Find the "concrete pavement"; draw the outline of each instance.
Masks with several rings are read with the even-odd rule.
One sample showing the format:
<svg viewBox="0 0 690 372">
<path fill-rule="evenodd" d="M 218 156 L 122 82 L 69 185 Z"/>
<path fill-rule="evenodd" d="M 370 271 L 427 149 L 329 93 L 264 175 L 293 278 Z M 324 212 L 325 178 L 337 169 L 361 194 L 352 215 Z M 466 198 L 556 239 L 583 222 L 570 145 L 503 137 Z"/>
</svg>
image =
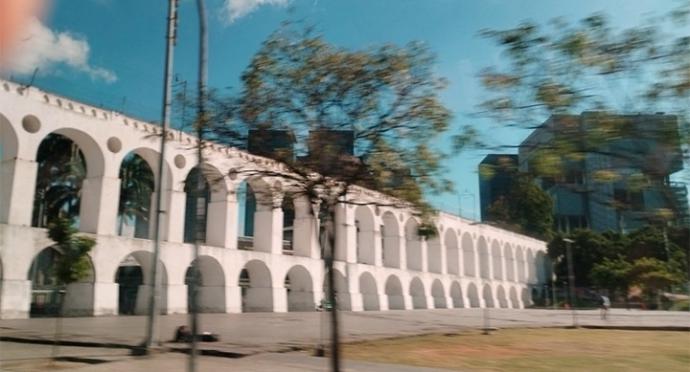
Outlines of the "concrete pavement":
<svg viewBox="0 0 690 372">
<path fill-rule="evenodd" d="M 328 330 L 321 327 L 321 320 L 327 313 L 306 312 L 297 313 L 200 314 L 201 330 L 220 334 L 220 342 L 209 344 L 247 354 L 270 351 L 282 351 L 315 345 Z M 390 311 L 382 312 L 340 312 L 343 341 L 351 341 L 435 332 L 451 332 L 463 329 L 483 327 L 483 309 L 451 309 L 443 310 Z M 146 318 L 139 316 L 64 318 L 62 339 L 74 342 L 135 346 L 143 341 Z M 577 311 L 578 322 L 582 325 L 599 326 L 690 327 L 690 312 L 673 312 L 612 309 L 607 320 L 600 320 L 598 310 Z M 536 327 L 567 326 L 572 324 L 572 313 L 565 310 L 525 310 L 491 309 L 488 313 L 491 327 Z M 54 319 L 38 318 L 34 319 L 0 321 L 0 338 L 5 340 L 17 338 L 40 341 L 53 341 L 55 323 Z M 160 340 L 165 341 L 172 339 L 176 327 L 188 323 L 189 318 L 185 315 L 160 316 Z"/>
</svg>

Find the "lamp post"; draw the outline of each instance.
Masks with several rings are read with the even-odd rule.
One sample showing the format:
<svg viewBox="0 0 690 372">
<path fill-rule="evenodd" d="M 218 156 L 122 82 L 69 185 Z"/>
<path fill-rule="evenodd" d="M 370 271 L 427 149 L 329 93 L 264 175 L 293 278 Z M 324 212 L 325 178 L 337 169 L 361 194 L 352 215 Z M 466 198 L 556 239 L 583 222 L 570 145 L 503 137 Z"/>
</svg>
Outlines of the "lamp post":
<svg viewBox="0 0 690 372">
<path fill-rule="evenodd" d="M 459 209 L 459 216 L 462 217 L 462 203 L 465 197 L 471 197 L 472 199 L 472 215 L 473 220 L 477 221 L 476 214 L 476 198 L 474 193 L 470 193 L 466 188 L 465 191 L 459 194 L 458 193 Z"/>
<path fill-rule="evenodd" d="M 566 244 L 566 249 L 568 272 L 569 292 L 570 306 L 572 313 L 573 328 L 578 328 L 578 322 L 577 315 L 575 307 L 575 277 L 573 265 L 572 249 L 571 246 L 574 241 L 568 238 L 562 239 Z"/>
</svg>

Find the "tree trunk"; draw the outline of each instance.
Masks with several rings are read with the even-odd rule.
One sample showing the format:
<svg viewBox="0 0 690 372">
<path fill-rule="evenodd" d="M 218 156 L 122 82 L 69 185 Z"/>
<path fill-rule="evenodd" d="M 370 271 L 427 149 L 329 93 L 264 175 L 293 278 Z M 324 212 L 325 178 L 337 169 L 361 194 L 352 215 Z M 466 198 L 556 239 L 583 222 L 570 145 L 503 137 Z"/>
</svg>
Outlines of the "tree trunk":
<svg viewBox="0 0 690 372">
<path fill-rule="evenodd" d="M 324 232 L 325 236 L 322 242 L 326 245 L 324 251 L 324 258 L 328 287 L 328 291 L 327 295 L 331 306 L 331 318 L 331 370 L 334 372 L 340 372 L 340 349 L 339 340 L 338 317 L 338 308 L 335 287 L 335 278 L 333 266 L 335 255 L 335 204 L 328 204 L 324 219 Z"/>
</svg>

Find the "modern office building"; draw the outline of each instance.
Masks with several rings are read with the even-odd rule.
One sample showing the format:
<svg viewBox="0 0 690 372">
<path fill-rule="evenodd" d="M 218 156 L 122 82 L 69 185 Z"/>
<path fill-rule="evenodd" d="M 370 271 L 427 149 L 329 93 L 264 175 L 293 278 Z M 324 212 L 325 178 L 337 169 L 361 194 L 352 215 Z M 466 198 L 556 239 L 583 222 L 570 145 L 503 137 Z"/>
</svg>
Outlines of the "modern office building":
<svg viewBox="0 0 690 372">
<path fill-rule="evenodd" d="M 486 222 L 490 221 L 488 210 L 497 200 L 508 195 L 510 188 L 518 170 L 518 154 L 489 154 L 480 162 L 478 170 L 479 174 L 480 202 L 481 220 Z"/>
<path fill-rule="evenodd" d="M 580 115 L 554 115 L 531 133 L 521 144 L 519 150 L 519 171 L 535 175 L 535 181 L 554 198 L 554 218 L 557 230 L 568 231 L 577 228 L 589 228 L 599 231 L 612 230 L 626 232 L 653 222 L 677 224 L 688 224 L 688 200 L 686 185 L 672 180 L 672 176 L 683 169 L 683 162 L 678 120 L 674 115 L 655 114 L 613 115 L 600 112 L 584 112 Z"/>
</svg>

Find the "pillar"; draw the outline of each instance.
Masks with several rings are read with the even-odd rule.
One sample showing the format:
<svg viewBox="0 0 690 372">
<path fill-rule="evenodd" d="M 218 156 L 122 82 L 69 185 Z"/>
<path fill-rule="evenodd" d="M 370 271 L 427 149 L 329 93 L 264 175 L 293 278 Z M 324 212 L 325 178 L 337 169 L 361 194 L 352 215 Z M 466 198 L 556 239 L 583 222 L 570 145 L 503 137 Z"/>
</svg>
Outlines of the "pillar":
<svg viewBox="0 0 690 372">
<path fill-rule="evenodd" d="M 163 213 L 161 224 L 161 239 L 167 241 L 177 243 L 182 243 L 184 239 L 184 229 L 186 206 L 186 195 L 185 191 L 169 189 L 164 192 L 162 207 L 164 212 Z"/>
<path fill-rule="evenodd" d="M 236 248 L 238 223 L 237 220 L 238 215 L 236 195 L 228 193 L 217 200 L 212 198 L 208 206 L 208 213 L 206 231 L 206 243 L 212 246 L 229 248 L 232 247 Z"/>
<path fill-rule="evenodd" d="M 31 280 L 5 279 L 7 278 L 0 280 L 0 319 L 21 319 L 29 317 L 31 298 Z"/>
<path fill-rule="evenodd" d="M 335 259 L 341 261 L 352 263 L 357 263 L 357 254 L 356 250 L 357 240 L 354 214 L 354 210 L 351 206 L 341 203 L 336 206 L 335 220 L 336 234 L 336 246 Z"/>
<path fill-rule="evenodd" d="M 32 221 L 33 205 L 38 165 L 36 162 L 22 159 L 7 159 L 0 162 L 0 223 L 4 223 L 13 225 L 30 226 Z"/>
<path fill-rule="evenodd" d="M 254 250 L 264 252 L 268 252 L 272 254 L 282 254 L 283 212 L 279 203 L 257 203 L 257 209 L 254 215 Z"/>
<path fill-rule="evenodd" d="M 278 313 L 283 313 L 288 311 L 287 294 L 287 289 L 284 287 L 275 287 L 271 289 L 272 293 L 273 307 L 272 311 Z"/>
<path fill-rule="evenodd" d="M 102 235 L 115 235 L 116 223 L 118 212 L 118 207 L 120 187 L 120 178 L 104 176 L 86 178 L 83 182 L 80 212 L 80 231 Z"/>
<path fill-rule="evenodd" d="M 321 256 L 319 241 L 319 222 L 317 217 L 319 206 L 313 206 L 308 198 L 302 197 L 294 199 L 295 211 L 295 218 L 293 228 L 293 249 L 294 255 L 319 259 Z"/>
<path fill-rule="evenodd" d="M 382 267 L 383 265 L 383 256 L 382 254 L 383 250 L 382 233 L 379 225 L 374 225 L 373 236 L 374 258 L 373 263 L 375 266 Z"/>
<path fill-rule="evenodd" d="M 225 304 L 226 313 L 242 313 L 242 308 L 241 304 L 242 300 L 241 289 L 239 286 L 225 286 L 225 296 L 226 306 Z"/>
<path fill-rule="evenodd" d="M 118 309 L 119 285 L 116 283 L 96 282 L 94 285 L 94 296 L 93 315 L 97 316 L 104 315 L 117 315 Z"/>
</svg>

